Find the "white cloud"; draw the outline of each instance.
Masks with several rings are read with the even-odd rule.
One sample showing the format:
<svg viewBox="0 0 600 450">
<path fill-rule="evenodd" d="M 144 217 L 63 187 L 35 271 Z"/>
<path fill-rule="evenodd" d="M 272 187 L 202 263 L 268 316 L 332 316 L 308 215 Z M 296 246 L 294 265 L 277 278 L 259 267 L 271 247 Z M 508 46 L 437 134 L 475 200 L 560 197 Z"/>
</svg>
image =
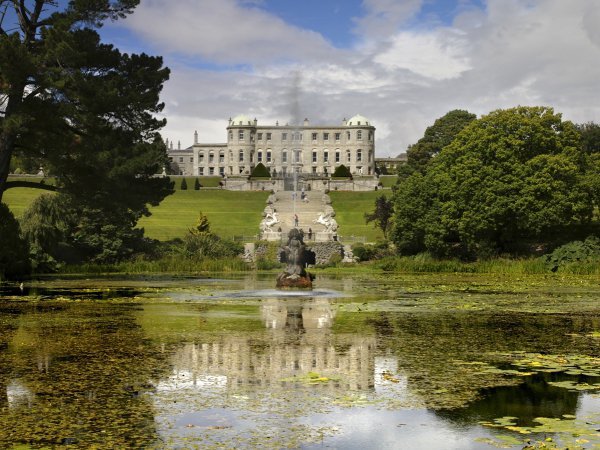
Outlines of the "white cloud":
<svg viewBox="0 0 600 450">
<path fill-rule="evenodd" d="M 168 3 L 164 0 L 145 0 L 126 21 L 126 25 L 154 44 L 161 51 L 199 57 L 211 62 L 237 65 L 301 59 L 316 59 L 326 57 L 333 49 L 319 33 L 293 26 L 259 8 L 252 7 L 253 2 L 237 2 L 233 0 L 180 0 Z"/>
<path fill-rule="evenodd" d="M 414 26 L 422 1 L 369 0 L 364 2 L 366 14 L 355 23 L 364 40 L 353 50 L 336 50 L 318 33 L 293 26 L 257 7 L 228 0 L 210 1 L 181 0 L 168 5 L 165 0 L 145 0 L 126 24 L 142 36 L 152 47 L 164 49 L 167 63 L 172 69 L 172 78 L 163 91 L 168 122 L 164 135 L 183 145 L 191 145 L 194 130 L 198 129 L 201 141 L 225 141 L 225 128 L 229 117 L 241 113 L 256 117 L 263 124 L 291 121 L 294 116 L 307 117 L 314 123 L 338 123 L 344 118 L 361 112 L 376 125 L 377 155 L 398 154 L 421 137 L 426 127 L 451 109 L 460 108 L 479 114 L 518 105 L 550 105 L 573 121 L 600 121 L 600 91 L 596 88 L 600 77 L 600 33 L 597 26 L 600 10 L 587 0 L 488 0 L 485 9 L 463 8 L 452 23 Z M 201 70 L 177 59 L 176 54 L 193 55 L 201 62 L 245 65 L 243 70 Z"/>
<path fill-rule="evenodd" d="M 463 36 L 450 30 L 442 30 L 430 33 L 416 32 L 401 32 L 394 36 L 391 46 L 386 50 L 375 57 L 374 61 L 389 69 L 406 69 L 425 77 L 440 80 L 451 78 L 455 78 L 470 68 L 469 61 L 464 49 Z"/>
</svg>

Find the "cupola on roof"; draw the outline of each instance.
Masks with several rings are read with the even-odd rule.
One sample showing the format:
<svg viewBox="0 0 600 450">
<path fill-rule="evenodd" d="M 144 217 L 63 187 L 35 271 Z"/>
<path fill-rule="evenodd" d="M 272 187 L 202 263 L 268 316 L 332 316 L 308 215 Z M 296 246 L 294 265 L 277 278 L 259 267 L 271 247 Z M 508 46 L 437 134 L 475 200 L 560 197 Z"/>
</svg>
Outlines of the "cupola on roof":
<svg viewBox="0 0 600 450">
<path fill-rule="evenodd" d="M 242 114 L 234 117 L 231 122 L 231 125 L 239 125 L 246 126 L 251 125 L 253 124 L 253 120 L 252 120 L 247 116 Z"/>
<path fill-rule="evenodd" d="M 357 114 L 348 120 L 346 124 L 348 126 L 359 126 L 363 125 L 365 126 L 369 126 L 371 125 L 369 119 L 359 114 Z"/>
</svg>

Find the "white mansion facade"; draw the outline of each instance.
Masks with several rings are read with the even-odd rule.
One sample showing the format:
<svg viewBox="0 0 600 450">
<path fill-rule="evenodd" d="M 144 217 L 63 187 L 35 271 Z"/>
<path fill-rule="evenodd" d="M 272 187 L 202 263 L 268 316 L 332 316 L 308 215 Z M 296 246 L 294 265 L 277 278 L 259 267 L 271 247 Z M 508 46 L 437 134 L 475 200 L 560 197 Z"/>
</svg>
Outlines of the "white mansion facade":
<svg viewBox="0 0 600 450">
<path fill-rule="evenodd" d="M 173 149 L 173 145 L 167 143 L 172 172 L 183 175 L 200 176 L 239 176 L 250 175 L 256 164 L 261 163 L 270 170 L 272 176 L 285 176 L 295 172 L 306 175 L 327 176 L 332 175 L 338 165 L 345 165 L 353 175 L 371 176 L 375 174 L 375 127 L 363 116 L 357 115 L 337 126 L 311 126 L 306 118 L 303 124 L 298 126 L 282 125 L 258 125 L 257 119 L 251 119 L 243 115 L 230 119 L 227 128 L 227 143 L 198 143 L 198 132 L 194 132 L 194 145 L 185 149 Z"/>
</svg>

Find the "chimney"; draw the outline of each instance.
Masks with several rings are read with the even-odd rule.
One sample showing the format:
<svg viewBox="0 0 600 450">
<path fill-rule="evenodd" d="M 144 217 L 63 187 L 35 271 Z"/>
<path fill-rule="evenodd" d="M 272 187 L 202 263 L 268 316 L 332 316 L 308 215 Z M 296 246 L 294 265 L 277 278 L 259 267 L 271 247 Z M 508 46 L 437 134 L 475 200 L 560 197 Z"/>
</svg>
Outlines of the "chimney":
<svg viewBox="0 0 600 450">
<path fill-rule="evenodd" d="M 179 139 L 178 141 L 178 148 L 177 146 L 178 150 L 181 150 L 181 145 Z"/>
<path fill-rule="evenodd" d="M 198 144 L 198 134 L 197 129 L 194 133 L 194 143 L 195 145 Z"/>
<path fill-rule="evenodd" d="M 305 127 L 309 125 L 309 121 L 308 118 L 305 118 L 304 121 L 304 125 Z"/>
</svg>

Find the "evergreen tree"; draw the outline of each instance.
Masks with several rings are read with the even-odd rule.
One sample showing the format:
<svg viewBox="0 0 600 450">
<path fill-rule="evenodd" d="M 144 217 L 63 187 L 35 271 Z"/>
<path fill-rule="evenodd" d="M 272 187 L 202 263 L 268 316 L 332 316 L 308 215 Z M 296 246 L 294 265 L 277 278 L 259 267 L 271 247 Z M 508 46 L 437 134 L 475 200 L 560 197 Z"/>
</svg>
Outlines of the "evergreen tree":
<svg viewBox="0 0 600 450">
<path fill-rule="evenodd" d="M 332 177 L 337 178 L 349 178 L 352 176 L 350 171 L 346 166 L 342 164 L 336 168 L 332 176 Z"/>
<path fill-rule="evenodd" d="M 181 190 L 187 190 L 188 188 L 186 178 L 184 177 L 181 182 L 180 187 Z"/>
<path fill-rule="evenodd" d="M 251 174 L 251 177 L 256 178 L 269 178 L 271 175 L 268 168 L 265 167 L 263 163 L 258 163 L 253 170 Z"/>
<path fill-rule="evenodd" d="M 194 190 L 200 190 L 201 185 L 199 180 L 197 177 L 195 180 L 194 186 Z"/>
<path fill-rule="evenodd" d="M 393 214 L 393 202 L 391 198 L 388 199 L 386 195 L 383 194 L 378 196 L 375 202 L 375 210 L 371 213 L 365 213 L 365 219 L 367 223 L 374 222 L 377 227 L 381 229 L 386 239 L 387 239 L 387 233 L 391 225 L 391 221 Z"/>
<path fill-rule="evenodd" d="M 57 188 L 65 197 L 65 203 L 81 220 L 81 227 L 72 231 L 84 255 L 94 258 L 99 255 L 125 255 L 134 250 L 126 247 L 142 236 L 134 227 L 141 216 L 149 214 L 148 204 L 156 205 L 173 190 L 169 179 L 154 176 L 167 163 L 166 148 L 158 132 L 165 122 L 154 117 L 164 107 L 159 101 L 159 94 L 169 74 L 160 57 L 122 53 L 111 45 L 103 44 L 94 28 L 101 26 L 103 21 L 125 17 L 138 4 L 138 0 L 69 1 L 67 5 L 49 0 L 21 0 L 1 4 L 14 9 L 15 24 L 7 20 L 0 24 L 0 93 L 4 102 L 0 111 L 0 200 L 5 189 L 11 186 L 7 179 L 12 156 L 41 162 L 45 170 L 57 176 Z"/>
</svg>

